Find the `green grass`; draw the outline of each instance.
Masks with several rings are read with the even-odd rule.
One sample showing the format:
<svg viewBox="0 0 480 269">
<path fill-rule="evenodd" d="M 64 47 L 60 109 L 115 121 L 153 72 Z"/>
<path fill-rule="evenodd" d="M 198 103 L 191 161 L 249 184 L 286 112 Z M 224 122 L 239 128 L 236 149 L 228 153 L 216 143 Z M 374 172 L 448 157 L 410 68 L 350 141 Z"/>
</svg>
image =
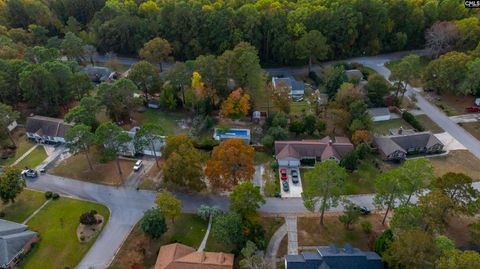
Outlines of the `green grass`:
<svg viewBox="0 0 480 269">
<path fill-rule="evenodd" d="M 184 117 L 182 114 L 169 112 L 165 112 L 157 110 L 152 109 L 148 109 L 143 113 L 144 119 L 144 123 L 154 123 L 162 127 L 166 135 L 171 135 L 179 133 L 181 130 L 176 122 Z"/>
<path fill-rule="evenodd" d="M 264 164 L 273 161 L 275 161 L 272 156 L 271 154 L 264 152 L 260 152 L 256 151 L 254 157 L 254 163 L 257 164 Z"/>
<path fill-rule="evenodd" d="M 387 135 L 389 134 L 389 129 L 391 129 L 403 127 L 403 129 L 409 129 L 414 128 L 404 120 L 400 118 L 398 119 L 393 119 L 386 121 L 382 121 L 374 122 L 373 125 L 373 132 L 378 134 Z"/>
<path fill-rule="evenodd" d="M 44 208 L 32 219 L 27 224 L 31 230 L 37 231 L 40 235 L 40 240 L 27 255 L 19 266 L 19 268 L 27 269 L 32 268 L 73 268 L 78 264 L 89 249 L 93 244 L 95 240 L 92 240 L 86 243 L 80 243 L 76 235 L 80 215 L 91 210 L 95 210 L 104 217 L 105 225 L 109 217 L 109 210 L 104 206 L 99 204 L 61 197 L 59 200 L 51 202 Z"/>
<path fill-rule="evenodd" d="M 16 146 L 17 146 L 15 154 L 13 157 L 5 159 L 0 159 L 0 166 L 9 165 L 10 165 L 14 162 L 26 152 L 31 148 L 35 145 L 34 144 L 28 141 L 25 137 L 22 137 L 16 141 Z M 11 143 L 9 139 L 8 141 L 9 145 Z"/>
<path fill-rule="evenodd" d="M 26 167 L 33 168 L 37 166 L 43 162 L 47 157 L 47 154 L 43 146 L 39 145 L 29 154 L 22 160 L 18 163 L 17 162 L 16 166 L 21 168 Z"/>
<path fill-rule="evenodd" d="M 203 239 L 208 226 L 208 222 L 193 214 L 188 214 L 190 215 L 185 215 L 181 221 L 176 220 L 174 224 L 175 228 L 175 233 L 171 236 L 170 241 L 173 242 L 177 242 L 197 248 L 200 244 Z M 169 222 L 171 220 L 166 220 Z"/>
<path fill-rule="evenodd" d="M 18 195 L 15 202 L 13 203 L 4 204 L 0 203 L 0 212 L 3 212 L 5 214 L 4 219 L 20 223 L 24 221 L 36 210 L 45 202 L 45 198 L 43 193 L 35 191 L 27 190 L 26 189 Z"/>
<path fill-rule="evenodd" d="M 380 172 L 370 160 L 362 160 L 358 166 L 357 170 L 351 173 L 349 177 L 347 178 L 345 186 L 345 194 L 366 194 L 375 192 L 374 185 L 374 179 L 378 176 Z"/>
<path fill-rule="evenodd" d="M 415 117 L 419 122 L 425 129 L 426 130 L 428 130 L 434 133 L 441 133 L 445 131 L 434 122 L 426 115 L 419 115 Z"/>
<path fill-rule="evenodd" d="M 305 101 L 295 102 L 291 102 L 291 110 L 290 114 L 293 115 L 298 115 L 307 114 L 310 112 L 311 108 L 311 107 L 308 102 L 304 100 Z"/>
</svg>

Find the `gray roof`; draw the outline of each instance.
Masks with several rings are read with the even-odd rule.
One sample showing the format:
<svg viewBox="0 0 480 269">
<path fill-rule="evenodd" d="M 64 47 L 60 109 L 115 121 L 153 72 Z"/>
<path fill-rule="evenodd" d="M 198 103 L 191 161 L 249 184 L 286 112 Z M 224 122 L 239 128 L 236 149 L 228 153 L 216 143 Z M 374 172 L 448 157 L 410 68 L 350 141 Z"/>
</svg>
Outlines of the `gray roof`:
<svg viewBox="0 0 480 269">
<path fill-rule="evenodd" d="M 430 132 L 420 132 L 416 133 L 411 133 L 395 135 L 375 137 L 374 142 L 383 153 L 387 156 L 396 151 L 401 151 L 406 153 L 410 148 L 422 148 L 424 147 L 429 148 L 437 144 L 444 145 L 437 137 Z"/>
<path fill-rule="evenodd" d="M 348 138 L 344 137 L 335 137 L 335 140 L 331 140 L 330 137 L 324 137 L 323 139 L 319 140 L 284 141 L 275 141 L 274 146 L 277 160 L 287 160 L 285 159 L 293 158 L 298 160 L 307 157 L 315 157 L 321 159 L 322 161 L 334 157 L 339 160 L 340 160 L 349 152 L 355 148 Z"/>
<path fill-rule="evenodd" d="M 287 269 L 305 269 L 309 268 L 328 269 L 383 269 L 383 263 L 379 255 L 373 252 L 364 252 L 347 244 L 343 248 L 339 248 L 332 244 L 333 245 L 317 247 L 317 252 L 305 252 L 300 255 L 288 255 L 284 258 L 287 264 Z"/>
<path fill-rule="evenodd" d="M 304 95 L 305 86 L 304 82 L 295 80 L 293 77 L 287 77 L 283 78 L 273 77 L 272 80 L 274 88 L 276 88 L 279 83 L 282 83 L 291 90 L 290 94 L 296 95 L 300 94 Z"/>
<path fill-rule="evenodd" d="M 345 73 L 346 77 L 347 75 L 348 80 L 352 79 L 354 77 L 358 77 L 359 79 L 363 79 L 363 74 L 360 70 L 356 69 L 351 69 L 353 70 L 346 70 Z"/>
<path fill-rule="evenodd" d="M 41 116 L 33 116 L 27 118 L 26 129 L 27 133 L 35 133 L 41 136 L 64 137 L 67 131 L 72 124 L 64 122 L 64 119 L 53 118 Z"/>
<path fill-rule="evenodd" d="M 390 115 L 390 112 L 388 108 L 386 107 L 379 107 L 377 108 L 371 108 L 367 110 L 369 114 L 373 117 L 378 116 L 385 116 Z"/>
<path fill-rule="evenodd" d="M 88 75 L 89 78 L 94 81 L 99 81 L 99 82 L 108 80 L 114 72 L 109 68 L 105 67 L 95 66 L 87 66 L 83 68 L 83 72 Z"/>
<path fill-rule="evenodd" d="M 0 267 L 6 266 L 19 254 L 23 252 L 23 248 L 31 239 L 37 236 L 37 233 L 27 230 L 27 226 L 20 224 L 1 219 L 0 220 Z"/>
</svg>

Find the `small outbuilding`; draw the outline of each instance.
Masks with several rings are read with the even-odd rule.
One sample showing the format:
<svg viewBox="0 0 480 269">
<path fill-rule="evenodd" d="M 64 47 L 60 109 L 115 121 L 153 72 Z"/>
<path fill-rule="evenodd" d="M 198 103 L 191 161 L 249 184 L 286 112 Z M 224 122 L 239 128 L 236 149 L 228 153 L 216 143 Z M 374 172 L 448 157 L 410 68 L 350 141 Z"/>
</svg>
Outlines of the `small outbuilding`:
<svg viewBox="0 0 480 269">
<path fill-rule="evenodd" d="M 368 113 L 371 115 L 372 119 L 374 122 L 381 121 L 386 121 L 391 119 L 391 115 L 389 109 L 386 107 L 380 107 L 378 108 L 372 108 L 368 109 Z"/>
</svg>

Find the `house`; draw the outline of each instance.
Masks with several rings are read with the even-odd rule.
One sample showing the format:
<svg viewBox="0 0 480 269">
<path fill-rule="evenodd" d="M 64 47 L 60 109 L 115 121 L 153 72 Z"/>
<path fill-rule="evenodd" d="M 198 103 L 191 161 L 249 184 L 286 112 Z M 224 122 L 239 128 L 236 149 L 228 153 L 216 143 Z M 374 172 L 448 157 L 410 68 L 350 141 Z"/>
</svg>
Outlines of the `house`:
<svg viewBox="0 0 480 269">
<path fill-rule="evenodd" d="M 177 243 L 172 244 L 161 246 L 154 269 L 233 269 L 234 259 L 234 255 L 220 252 L 208 252 L 198 251 L 188 246 Z"/>
<path fill-rule="evenodd" d="M 367 110 L 370 115 L 371 115 L 372 119 L 374 122 L 381 121 L 386 121 L 391 119 L 391 115 L 389 109 L 386 107 L 379 107 L 377 108 L 371 108 Z"/>
<path fill-rule="evenodd" d="M 157 136 L 158 139 L 154 140 L 154 145 L 155 153 L 152 149 L 152 145 L 145 145 L 141 146 L 142 143 L 137 142 L 135 139 L 136 134 L 141 127 L 133 127 L 132 129 L 126 132 L 131 138 L 131 140 L 125 144 L 125 150 L 119 153 L 119 155 L 134 157 L 137 154 L 141 154 L 149 156 L 154 156 L 161 157 L 161 149 L 165 144 L 165 136 Z"/>
<path fill-rule="evenodd" d="M 298 81 L 296 80 L 292 77 L 278 78 L 280 77 L 272 77 L 272 85 L 274 89 L 278 89 L 280 87 L 286 87 L 289 91 L 289 95 L 292 99 L 296 99 L 303 98 L 303 97 L 305 93 L 305 85 L 303 81 Z"/>
<path fill-rule="evenodd" d="M 26 127 L 26 134 L 29 139 L 33 140 L 38 143 L 66 143 L 64 138 L 68 130 L 72 125 L 71 123 L 66 123 L 63 119 L 55 118 L 40 116 L 32 116 L 27 118 Z"/>
<path fill-rule="evenodd" d="M 283 141 L 275 141 L 274 147 L 278 164 L 282 167 L 299 167 L 302 160 L 312 160 L 315 162 L 320 162 L 326 160 L 334 160 L 338 162 L 349 152 L 355 148 L 348 138 L 344 137 L 337 137 L 333 140 L 329 137 L 325 137 L 320 140 Z"/>
<path fill-rule="evenodd" d="M 395 161 L 404 160 L 408 155 L 427 154 L 433 154 L 443 152 L 444 145 L 437 137 L 430 132 L 414 132 L 400 128 L 397 132 L 398 133 L 387 136 L 380 136 L 374 137 L 373 143 L 377 148 L 383 160 Z"/>
<path fill-rule="evenodd" d="M 229 139 L 240 139 L 244 140 L 245 144 L 250 144 L 251 140 L 250 130 L 248 129 L 233 129 L 223 130 L 216 128 L 214 130 L 213 139 L 219 141 L 223 141 Z"/>
<path fill-rule="evenodd" d="M 363 74 L 360 70 L 356 69 L 351 69 L 353 70 L 346 70 L 344 71 L 346 76 L 349 81 L 353 79 L 357 79 L 361 81 L 362 80 L 364 79 Z"/>
<path fill-rule="evenodd" d="M 28 252 L 31 246 L 34 242 L 38 241 L 38 235 L 36 232 L 30 231 L 26 225 L 16 223 L 1 219 L 0 220 L 0 268 L 14 268 L 16 264 L 20 261 L 21 257 Z"/>
<path fill-rule="evenodd" d="M 357 248 L 353 248 L 350 244 L 346 244 L 343 248 L 336 247 L 334 243 L 329 246 L 324 246 L 316 247 L 316 251 L 312 252 L 304 252 L 299 255 L 289 255 L 285 256 L 285 269 L 344 269 L 383 269 L 384 267 L 381 257 L 376 252 L 363 252 Z"/>
<path fill-rule="evenodd" d="M 87 74 L 88 76 L 92 81 L 93 82 L 98 83 L 115 80 L 117 78 L 118 74 L 109 68 L 105 67 L 97 66 L 87 66 L 83 68 L 83 73 Z"/>
</svg>

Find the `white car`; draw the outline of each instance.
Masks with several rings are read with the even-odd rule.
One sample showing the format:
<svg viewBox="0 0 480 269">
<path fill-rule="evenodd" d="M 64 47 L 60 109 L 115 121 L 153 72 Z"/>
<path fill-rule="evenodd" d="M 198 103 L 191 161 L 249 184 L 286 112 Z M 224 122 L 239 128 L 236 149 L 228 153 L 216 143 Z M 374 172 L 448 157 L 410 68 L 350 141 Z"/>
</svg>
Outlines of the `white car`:
<svg viewBox="0 0 480 269">
<path fill-rule="evenodd" d="M 140 169 L 143 165 L 143 164 L 142 160 L 137 160 L 133 168 L 134 171 L 139 171 Z"/>
</svg>

